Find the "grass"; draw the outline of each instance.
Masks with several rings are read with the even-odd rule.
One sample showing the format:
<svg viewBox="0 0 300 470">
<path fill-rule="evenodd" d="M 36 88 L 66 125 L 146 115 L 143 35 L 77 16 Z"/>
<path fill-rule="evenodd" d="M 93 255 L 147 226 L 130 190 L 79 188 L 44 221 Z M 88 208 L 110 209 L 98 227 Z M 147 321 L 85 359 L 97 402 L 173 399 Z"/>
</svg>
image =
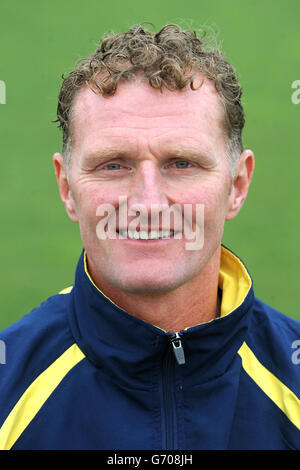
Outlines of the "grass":
<svg viewBox="0 0 300 470">
<path fill-rule="evenodd" d="M 42 2 L 32 0 L 16 5 L 7 1 L 2 2 L 0 9 L 0 38 L 1 50 L 0 79 L 6 83 L 6 105 L 0 105 L 1 175 L 1 287 L 2 309 L 0 317 L 0 328 L 4 328 L 17 320 L 48 297 L 73 282 L 74 270 L 82 248 L 77 226 L 68 220 L 58 196 L 52 163 L 52 154 L 61 149 L 61 135 L 52 121 L 55 117 L 57 96 L 62 74 L 71 70 L 75 60 L 91 52 L 104 32 L 110 30 L 121 31 L 136 23 L 148 21 L 159 27 L 166 23 L 176 22 L 186 27 L 197 28 L 204 24 L 216 26 L 228 59 L 236 68 L 244 89 L 243 101 L 246 113 L 245 146 L 252 149 L 256 156 L 256 170 L 248 198 L 238 218 L 226 224 L 223 242 L 245 261 L 254 280 L 255 292 L 262 299 L 287 315 L 300 320 L 297 298 L 299 247 L 299 130 L 300 106 L 291 103 L 292 81 L 300 79 L 299 60 L 299 27 L 300 3 L 295 0 L 291 0 L 285 5 L 280 1 L 264 0 L 190 1 L 185 3 L 168 0 L 164 2 L 153 1 L 147 4 L 135 0 L 127 2 L 116 1 L 111 7 L 98 1 L 87 0 L 84 8 L 79 0 Z"/>
</svg>

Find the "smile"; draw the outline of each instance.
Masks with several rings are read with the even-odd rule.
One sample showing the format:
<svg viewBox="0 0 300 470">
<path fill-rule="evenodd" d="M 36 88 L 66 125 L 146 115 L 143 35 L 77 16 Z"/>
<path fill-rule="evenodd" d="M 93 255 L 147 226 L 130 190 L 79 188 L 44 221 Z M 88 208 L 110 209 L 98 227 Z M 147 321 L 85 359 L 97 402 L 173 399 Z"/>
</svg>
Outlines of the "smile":
<svg viewBox="0 0 300 470">
<path fill-rule="evenodd" d="M 175 231 L 171 230 L 157 230 L 159 231 L 154 230 L 150 232 L 143 231 L 119 230 L 119 234 L 123 237 L 131 239 L 140 240 L 147 240 L 164 239 L 173 238 L 175 234 Z"/>
</svg>

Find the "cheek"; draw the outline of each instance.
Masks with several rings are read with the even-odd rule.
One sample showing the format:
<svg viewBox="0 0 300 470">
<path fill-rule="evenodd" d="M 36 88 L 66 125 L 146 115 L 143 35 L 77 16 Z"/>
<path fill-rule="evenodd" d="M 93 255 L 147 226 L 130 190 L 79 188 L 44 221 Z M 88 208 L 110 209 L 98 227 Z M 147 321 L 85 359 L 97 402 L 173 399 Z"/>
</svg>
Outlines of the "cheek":
<svg viewBox="0 0 300 470">
<path fill-rule="evenodd" d="M 99 190 L 99 184 L 94 185 L 89 185 L 79 188 L 76 199 L 79 210 L 79 219 L 84 220 L 89 219 L 91 224 L 94 222 L 96 224 L 100 217 L 96 215 L 99 210 L 99 207 L 106 205 L 116 207 L 116 203 L 111 194 L 110 191 Z"/>
<path fill-rule="evenodd" d="M 98 184 L 90 184 L 81 187 L 77 194 L 79 205 L 79 226 L 82 240 L 85 247 L 92 247 L 99 246 L 100 242 L 102 247 L 106 245 L 106 242 L 102 239 L 103 231 L 107 231 L 109 226 L 115 233 L 115 229 L 117 221 L 116 217 L 118 204 L 119 200 L 114 191 L 108 188 L 100 188 L 99 182 Z"/>
<path fill-rule="evenodd" d="M 220 214 L 224 214 L 226 210 L 228 202 L 228 193 L 224 190 L 220 190 L 221 184 L 219 188 L 204 186 L 199 190 L 192 193 L 186 194 L 181 198 L 181 204 L 191 205 L 195 208 L 198 203 L 204 206 L 204 210 L 206 215 L 212 216 Z"/>
<path fill-rule="evenodd" d="M 206 240 L 215 238 L 219 239 L 222 235 L 227 211 L 228 194 L 222 191 L 211 188 L 204 189 L 193 197 L 193 207 L 194 224 L 195 224 L 201 227 L 204 222 L 204 232 Z M 196 210 L 197 204 L 202 204 L 202 209 L 197 212 Z M 204 209 L 204 216 L 203 214 Z"/>
</svg>

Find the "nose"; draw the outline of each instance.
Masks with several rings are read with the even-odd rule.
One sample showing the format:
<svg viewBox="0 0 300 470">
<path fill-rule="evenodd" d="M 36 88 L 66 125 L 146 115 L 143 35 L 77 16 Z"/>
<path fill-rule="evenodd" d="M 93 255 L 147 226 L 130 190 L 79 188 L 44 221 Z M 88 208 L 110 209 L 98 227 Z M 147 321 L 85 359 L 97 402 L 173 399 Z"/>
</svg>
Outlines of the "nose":
<svg viewBox="0 0 300 470">
<path fill-rule="evenodd" d="M 166 193 L 167 187 L 167 183 L 163 177 L 156 162 L 150 161 L 145 161 L 140 164 L 130 182 L 129 190 L 127 196 L 128 212 L 129 216 L 132 216 L 139 212 L 141 227 L 145 222 L 145 225 L 149 224 L 152 218 L 152 227 L 153 225 L 153 221 L 157 221 L 158 225 L 161 218 L 161 214 L 169 207 L 169 201 Z"/>
</svg>

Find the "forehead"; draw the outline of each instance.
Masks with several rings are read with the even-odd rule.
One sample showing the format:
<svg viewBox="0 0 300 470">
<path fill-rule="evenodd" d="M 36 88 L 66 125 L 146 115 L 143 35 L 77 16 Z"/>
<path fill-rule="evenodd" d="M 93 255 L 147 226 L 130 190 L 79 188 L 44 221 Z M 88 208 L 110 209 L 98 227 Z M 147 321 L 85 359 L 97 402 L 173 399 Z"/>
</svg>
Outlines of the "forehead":
<svg viewBox="0 0 300 470">
<path fill-rule="evenodd" d="M 199 78 L 198 84 L 202 84 L 197 90 L 193 90 L 189 87 L 179 90 L 172 91 L 165 89 L 161 91 L 153 88 L 143 80 L 119 83 L 116 93 L 111 96 L 105 97 L 92 91 L 90 88 L 86 87 L 79 90 L 75 98 L 72 111 L 72 135 L 73 145 L 86 143 L 106 137 L 126 138 L 126 135 L 131 136 L 147 135 L 153 139 L 165 136 L 172 140 L 186 135 L 187 139 L 199 134 L 204 140 L 224 138 L 224 111 L 218 94 L 212 82 L 206 79 Z"/>
</svg>

